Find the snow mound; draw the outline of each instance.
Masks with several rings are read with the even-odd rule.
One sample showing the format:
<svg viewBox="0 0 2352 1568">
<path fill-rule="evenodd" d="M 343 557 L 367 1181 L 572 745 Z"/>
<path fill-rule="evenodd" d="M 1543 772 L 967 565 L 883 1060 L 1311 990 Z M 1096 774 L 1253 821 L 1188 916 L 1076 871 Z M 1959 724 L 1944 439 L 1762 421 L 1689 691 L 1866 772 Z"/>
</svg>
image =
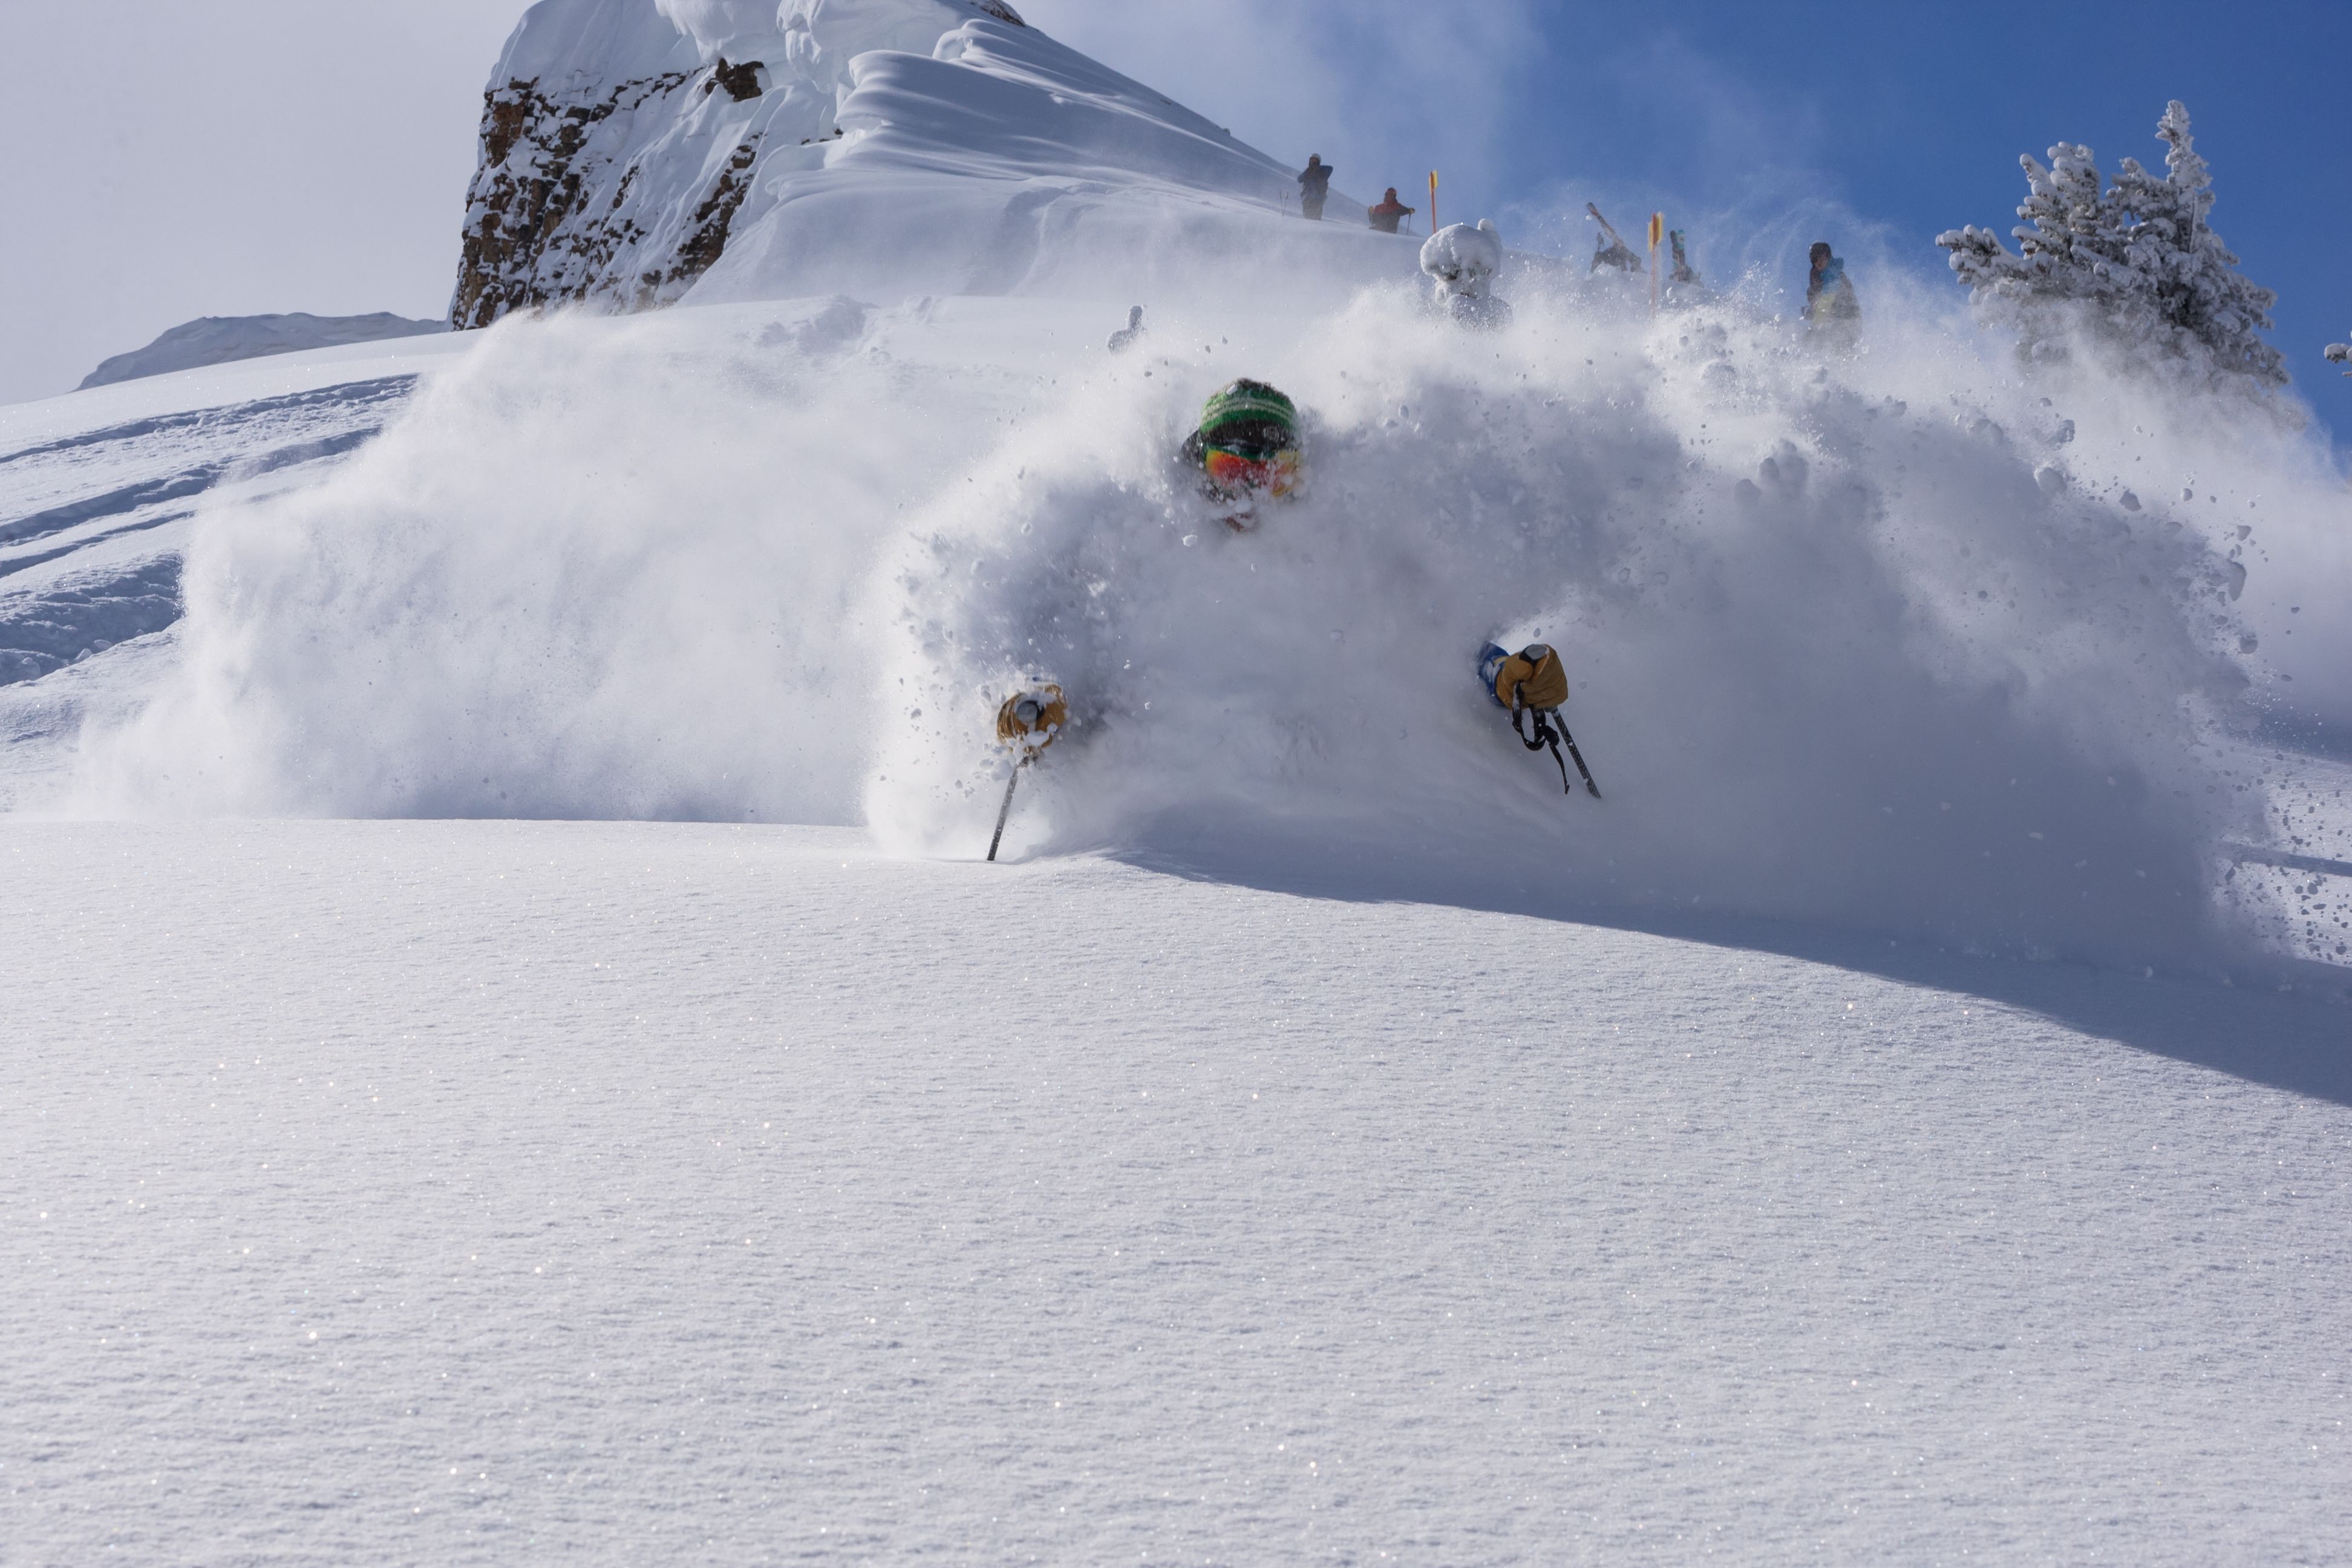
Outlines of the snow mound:
<svg viewBox="0 0 2352 1568">
<path fill-rule="evenodd" d="M 410 319 L 383 312 L 352 317 L 323 317 L 297 313 L 236 318 L 205 318 L 171 329 L 142 349 L 108 359 L 80 383 L 79 391 L 157 375 L 275 355 L 448 331 L 447 322 Z"/>
<path fill-rule="evenodd" d="M 1433 234 L 1421 249 L 1420 267 L 1434 282 L 1434 301 L 1438 308 L 1464 323 L 1495 328 L 1508 324 L 1510 317 L 1508 305 L 1492 293 L 1492 286 L 1504 267 L 1505 250 L 1498 232 L 1491 220 L 1481 220 L 1476 226 L 1454 225 Z"/>
<path fill-rule="evenodd" d="M 1504 250 L 1499 235 L 1492 222 L 1482 220 L 1477 226 L 1452 225 L 1431 237 L 1421 248 L 1420 264 L 1423 271 L 1457 292 L 1478 294 L 1503 268 Z"/>
</svg>

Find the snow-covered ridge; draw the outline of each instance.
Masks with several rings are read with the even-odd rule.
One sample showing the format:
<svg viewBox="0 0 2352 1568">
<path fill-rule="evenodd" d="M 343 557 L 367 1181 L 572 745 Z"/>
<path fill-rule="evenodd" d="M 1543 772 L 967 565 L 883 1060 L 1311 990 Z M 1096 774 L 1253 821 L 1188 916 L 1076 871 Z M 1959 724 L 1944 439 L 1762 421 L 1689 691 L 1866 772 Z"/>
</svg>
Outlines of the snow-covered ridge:
<svg viewBox="0 0 2352 1568">
<path fill-rule="evenodd" d="M 386 312 L 348 317 L 324 317 L 298 313 L 235 318 L 204 318 L 169 330 L 142 349 L 107 359 L 79 384 L 79 391 L 151 376 L 275 355 L 436 333 L 448 330 L 446 322 L 408 319 Z"/>
<path fill-rule="evenodd" d="M 1291 171 L 1169 99 L 1059 44 L 991 0 L 544 0 L 527 14 L 499 64 L 487 95 L 480 167 L 471 193 L 453 321 L 478 328 L 516 309 L 577 300 L 632 308 L 678 301 L 716 270 L 714 298 L 806 295 L 879 270 L 904 291 L 1011 292 L 1026 281 L 1041 252 L 1111 270 L 1149 257 L 1125 239 L 1089 250 L 1067 243 L 1072 226 L 1096 226 L 1106 209 L 1214 223 L 1205 207 L 1271 216 L 1296 193 Z"/>
</svg>

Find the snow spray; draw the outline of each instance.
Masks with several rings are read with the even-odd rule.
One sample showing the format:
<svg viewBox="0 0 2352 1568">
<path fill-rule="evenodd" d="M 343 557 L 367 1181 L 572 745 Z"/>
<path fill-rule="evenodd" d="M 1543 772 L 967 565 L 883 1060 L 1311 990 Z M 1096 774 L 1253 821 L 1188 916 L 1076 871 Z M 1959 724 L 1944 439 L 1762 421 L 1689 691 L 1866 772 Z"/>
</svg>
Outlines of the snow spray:
<svg viewBox="0 0 2352 1568">
<path fill-rule="evenodd" d="M 2143 964 L 2234 951 L 2217 889 L 2221 845 L 2262 833 L 2269 784 L 2244 736 L 2277 716 L 2352 720 L 2352 657 L 2341 616 L 2315 613 L 2352 582 L 2352 502 L 2321 447 L 2274 421 L 2078 372 L 2025 378 L 1999 347 L 1882 289 L 1863 356 L 1823 363 L 1770 315 L 1727 299 L 1651 316 L 1610 288 L 1519 280 L 1517 325 L 1477 336 L 1423 316 L 1408 283 L 1368 288 L 1322 315 L 1236 304 L 1230 288 L 1157 299 L 1153 352 L 1104 355 L 1095 299 L 950 301 L 880 310 L 845 300 L 502 324 L 383 436 L 313 489 L 205 515 L 187 569 L 183 676 L 132 725 L 90 737 L 81 803 L 90 809 L 405 816 L 555 816 L 861 823 L 902 854 L 968 855 L 999 802 L 990 722 L 1001 696 L 1041 663 L 1088 697 L 1088 723 L 1031 796 L 1027 853 L 1109 849 L 1286 885 L 1593 912 L 1677 910 L 1802 920 L 1980 950 Z M 1306 409 L 1315 486 L 1247 539 L 1205 527 L 1173 457 L 1203 396 L 1238 374 L 1274 380 Z M 1578 738 L 1611 759 L 1609 810 L 1565 813 L 1460 673 L 1487 639 L 1555 645 L 1575 673 Z"/>
</svg>

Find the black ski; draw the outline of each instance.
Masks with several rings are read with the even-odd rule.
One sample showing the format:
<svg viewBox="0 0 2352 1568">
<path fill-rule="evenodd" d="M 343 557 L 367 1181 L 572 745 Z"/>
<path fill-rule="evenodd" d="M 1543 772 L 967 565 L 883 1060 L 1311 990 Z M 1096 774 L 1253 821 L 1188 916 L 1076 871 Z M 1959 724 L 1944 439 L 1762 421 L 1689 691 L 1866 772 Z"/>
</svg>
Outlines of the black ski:
<svg viewBox="0 0 2352 1568">
<path fill-rule="evenodd" d="M 1570 757 L 1574 760 L 1577 769 L 1592 798 L 1600 800 L 1602 796 L 1590 770 L 1563 722 L 1559 728 L 1559 733 Z"/>
<path fill-rule="evenodd" d="M 1549 748 L 1562 777 L 1564 792 L 1573 795 L 1573 785 L 1569 783 L 1567 763 L 1561 756 L 1561 745 L 1565 743 L 1569 755 L 1574 758 L 1577 769 L 1593 799 L 1602 799 L 1601 792 L 1558 710 L 1515 710 L 1512 714 L 1513 728 L 1527 750 L 1533 752 Z M 1523 714 L 1533 712 L 1535 730 L 1534 738 L 1530 740 L 1524 726 Z"/>
</svg>

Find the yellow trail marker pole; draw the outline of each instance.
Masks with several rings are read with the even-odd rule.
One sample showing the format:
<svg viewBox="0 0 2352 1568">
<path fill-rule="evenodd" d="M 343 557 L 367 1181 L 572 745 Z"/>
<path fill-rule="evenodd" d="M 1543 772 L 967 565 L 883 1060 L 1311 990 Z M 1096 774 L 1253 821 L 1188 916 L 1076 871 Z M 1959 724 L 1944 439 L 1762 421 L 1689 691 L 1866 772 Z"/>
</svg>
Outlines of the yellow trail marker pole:
<svg viewBox="0 0 2352 1568">
<path fill-rule="evenodd" d="M 1654 213 L 1650 220 L 1648 237 L 1652 312 L 1655 315 L 1659 303 L 1659 252 L 1664 231 L 1663 213 Z"/>
<path fill-rule="evenodd" d="M 1433 236 L 1439 229 L 1438 206 L 1439 175 L 1436 171 L 1432 171 L 1429 177 L 1430 205 L 1430 232 Z"/>
</svg>

